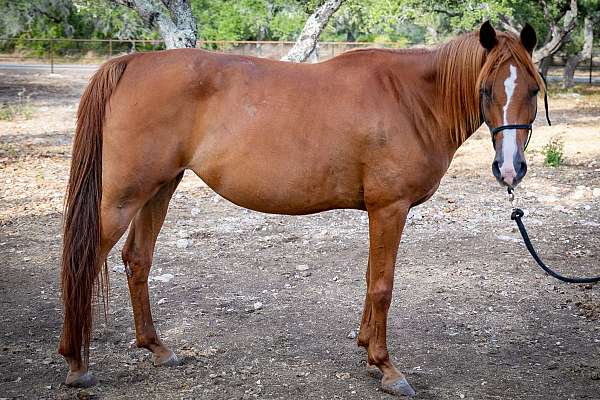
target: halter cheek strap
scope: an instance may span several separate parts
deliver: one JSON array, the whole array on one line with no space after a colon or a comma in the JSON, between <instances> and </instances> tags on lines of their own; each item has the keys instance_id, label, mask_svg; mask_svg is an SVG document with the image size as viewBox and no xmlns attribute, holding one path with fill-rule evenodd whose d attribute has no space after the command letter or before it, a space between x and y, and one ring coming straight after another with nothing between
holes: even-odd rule
<instances>
[{"instance_id":1,"label":"halter cheek strap","mask_svg":"<svg viewBox=\"0 0 600 400\"><path fill-rule=\"evenodd\" d=\"M527 139L524 148L526 150L530 141L532 133L532 123L526 124L511 124L503 125L493 128L489 125L488 121L483 112L483 106L480 106L483 120L489 128L492 135L492 143L495 150L495 138L498 133L505 130L512 129L521 129L528 130ZM547 82L545 77L540 71L539 73L544 83L545 88L544 93L544 105L546 117L549 126L551 126L551 122L549 118L548 106L547 87ZM537 109L536 114L537 116Z\"/></svg>"}]
</instances>

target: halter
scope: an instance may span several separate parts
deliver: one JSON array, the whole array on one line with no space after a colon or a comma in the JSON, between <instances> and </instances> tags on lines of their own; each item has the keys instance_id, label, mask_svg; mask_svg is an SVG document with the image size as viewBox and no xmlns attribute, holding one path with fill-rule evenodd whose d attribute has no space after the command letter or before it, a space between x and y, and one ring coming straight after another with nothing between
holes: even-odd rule
<instances>
[{"instance_id":1,"label":"halter","mask_svg":"<svg viewBox=\"0 0 600 400\"><path fill-rule=\"evenodd\" d=\"M496 148L495 139L496 135L500 132L511 129L524 129L528 131L527 138L525 145L523 150L526 150L530 141L532 134L532 127L533 121L528 124L511 124L503 125L496 127L492 128L488 122L488 120L485 116L483 106L480 100L480 106L482 117L484 121L490 130L492 137L492 144L494 149ZM540 71L539 73L544 83L545 88L544 93L544 103L546 118L549 126L551 126L551 122L549 118L548 106L547 89L547 82L545 77ZM533 120L535 120L535 116L537 115L537 105L536 110Z\"/></svg>"}]
</instances>

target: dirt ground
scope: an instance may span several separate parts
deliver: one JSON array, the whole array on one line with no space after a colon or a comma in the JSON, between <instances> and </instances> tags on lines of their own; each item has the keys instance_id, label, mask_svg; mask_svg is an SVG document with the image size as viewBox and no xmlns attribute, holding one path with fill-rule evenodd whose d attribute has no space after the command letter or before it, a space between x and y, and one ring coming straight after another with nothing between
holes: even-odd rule
<instances>
[{"instance_id":1,"label":"dirt ground","mask_svg":"<svg viewBox=\"0 0 600 400\"><path fill-rule=\"evenodd\" d=\"M84 391L61 385L68 367L56 352L61 323L58 283L62 199L67 178L76 105L88 77L81 75L20 74L0 70L0 102L15 104L23 97L29 111L11 121L0 121L0 398L61 399L69 398L252 399L383 399L392 397L380 391L377 379L366 374L366 354L352 339L360 320L365 289L364 276L368 253L366 212L341 210L303 217L268 215L242 210L216 195L194 176L186 175L174 198L158 242L150 289L155 321L161 336L183 360L182 366L165 369L153 368L148 352L135 348L132 313L118 245L108 258L112 284L108 322L98 319L91 355L91 368L100 384ZM546 276L533 264L515 230L504 193L491 174L492 151L488 132L482 129L462 147L435 197L413 211L400 247L388 335L390 352L418 392L416 399L600 399L600 285L566 285ZM600 274L600 87L569 93L553 93L550 99L553 127L547 127L540 113L528 153L529 172L517 194L521 206L529 212L524 220L541 255L551 265L568 275ZM565 141L566 165L556 168L544 166L540 149L554 136Z\"/></svg>"}]
</instances>

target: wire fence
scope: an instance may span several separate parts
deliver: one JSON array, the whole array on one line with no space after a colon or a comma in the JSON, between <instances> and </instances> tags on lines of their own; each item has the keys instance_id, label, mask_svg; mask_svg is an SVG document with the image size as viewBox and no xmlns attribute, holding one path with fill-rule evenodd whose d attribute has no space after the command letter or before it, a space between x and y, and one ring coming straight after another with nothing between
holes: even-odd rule
<instances>
[{"instance_id":1,"label":"wire fence","mask_svg":"<svg viewBox=\"0 0 600 400\"><path fill-rule=\"evenodd\" d=\"M0 62L9 63L25 63L48 64L51 72L54 72L54 66L58 64L98 64L116 56L133 52L163 50L165 43L161 40L148 40L134 39L126 40L104 39L76 39L68 38L42 39L0 38ZM198 41L195 47L227 53L253 56L274 59L280 59L290 50L295 42L279 41ZM364 42L320 42L308 61L317 62L326 60L351 49L369 47L392 48L415 47L409 43L387 42L382 43ZM578 66L575 73L576 77L580 79L587 78L590 84L595 80L600 79L600 47L595 46L591 58L582 61ZM564 57L554 56L548 74L556 78L560 78L566 61Z\"/></svg>"},{"instance_id":2,"label":"wire fence","mask_svg":"<svg viewBox=\"0 0 600 400\"><path fill-rule=\"evenodd\" d=\"M164 42L160 40L141 40L137 39L127 40L101 39L14 39L0 38L0 62L26 62L47 63L51 65L65 63L97 64L115 56L140 51L164 50ZM295 42L279 41L198 41L195 47L227 53L246 55L275 59L281 59L292 47ZM404 46L392 42L382 43L360 42L319 42L318 47L311 57L314 62L328 59L353 48L370 47L399 48Z\"/></svg>"}]
</instances>

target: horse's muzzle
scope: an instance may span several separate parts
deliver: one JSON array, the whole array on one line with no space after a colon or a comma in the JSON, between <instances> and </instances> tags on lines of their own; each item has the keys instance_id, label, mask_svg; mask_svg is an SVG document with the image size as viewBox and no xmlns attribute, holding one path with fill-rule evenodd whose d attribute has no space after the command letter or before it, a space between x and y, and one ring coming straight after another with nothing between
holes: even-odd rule
<instances>
[{"instance_id":1,"label":"horse's muzzle","mask_svg":"<svg viewBox=\"0 0 600 400\"><path fill-rule=\"evenodd\" d=\"M498 181L501 185L513 188L517 186L521 181L527 172L527 165L524 160L514 161L512 166L504 167L505 166L500 167L498 160L495 160L492 165L492 171L494 175Z\"/></svg>"}]
</instances>

